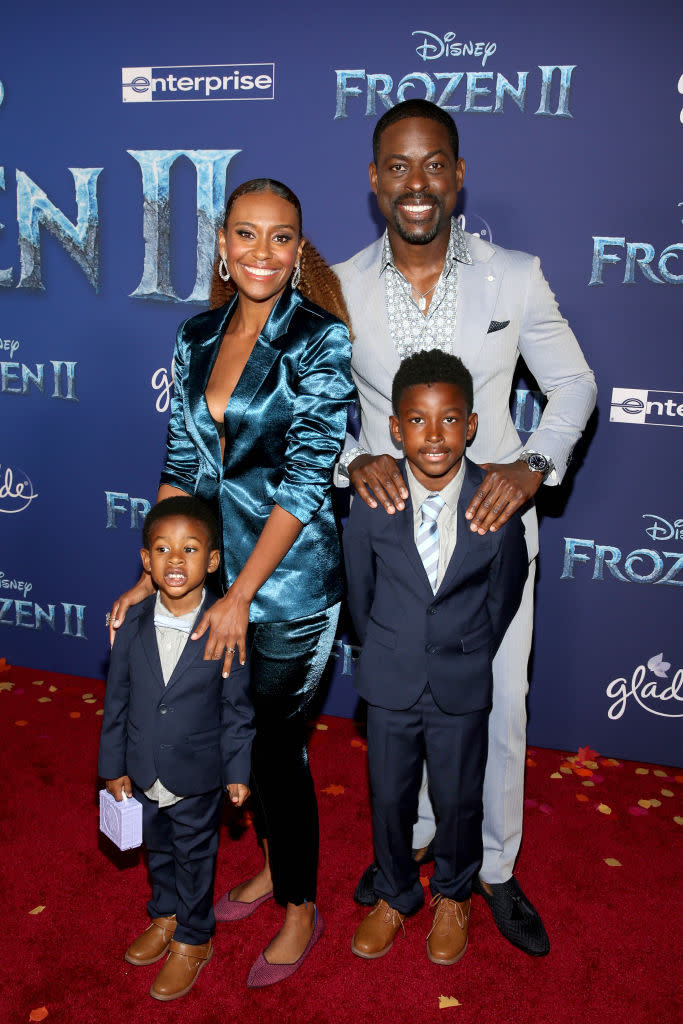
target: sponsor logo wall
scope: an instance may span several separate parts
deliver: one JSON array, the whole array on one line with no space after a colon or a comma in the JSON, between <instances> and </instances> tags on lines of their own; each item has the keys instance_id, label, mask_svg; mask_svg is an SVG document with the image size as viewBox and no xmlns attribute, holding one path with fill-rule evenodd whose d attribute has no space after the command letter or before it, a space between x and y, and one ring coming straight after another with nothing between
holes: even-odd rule
<instances>
[{"instance_id":1,"label":"sponsor logo wall","mask_svg":"<svg viewBox=\"0 0 683 1024\"><path fill-rule=\"evenodd\" d=\"M177 325L206 304L217 230L229 192L244 179L265 174L288 182L302 199L305 231L331 263L346 258L374 239L381 228L366 178L376 117L402 98L427 97L450 111L458 124L468 172L458 211L466 228L492 243L536 253L599 381L599 405L562 488L541 490L541 549L529 707L531 743L569 749L587 743L602 753L675 763L680 760L683 675L679 621L683 579L682 439L677 430L683 423L683 371L680 355L680 285L683 281L683 221L680 33L683 13L664 3L620 5L620 29L606 48L587 8L568 19L536 0L459 11L439 0L417 15L407 0L397 0L386 17L374 18L360 0L333 10L301 2L294 12L270 1L235 18L214 0L195 16L179 0L136 7L123 0L116 22L97 10L88 12L89 59L74 76L64 74L65 54L82 33L81 14L38 1L4 26L0 89L0 538L0 655L15 663L97 677L107 671L105 616L112 600L137 577L141 524L157 490L172 388L172 351ZM327 711L353 714L356 640L342 629L333 650ZM523 440L537 427L545 399L522 365L511 389L511 416ZM642 89L623 76L637 62Z\"/></svg>"}]
</instances>

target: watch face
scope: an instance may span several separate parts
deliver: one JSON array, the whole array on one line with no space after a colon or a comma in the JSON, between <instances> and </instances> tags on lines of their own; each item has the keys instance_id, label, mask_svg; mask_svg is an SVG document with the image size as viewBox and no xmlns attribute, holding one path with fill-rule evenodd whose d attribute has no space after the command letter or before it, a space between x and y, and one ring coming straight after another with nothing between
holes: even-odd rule
<instances>
[{"instance_id":1,"label":"watch face","mask_svg":"<svg viewBox=\"0 0 683 1024\"><path fill-rule=\"evenodd\" d=\"M529 468L538 472L545 473L548 469L548 463L546 458L539 454L532 454L528 457L527 461Z\"/></svg>"}]
</instances>

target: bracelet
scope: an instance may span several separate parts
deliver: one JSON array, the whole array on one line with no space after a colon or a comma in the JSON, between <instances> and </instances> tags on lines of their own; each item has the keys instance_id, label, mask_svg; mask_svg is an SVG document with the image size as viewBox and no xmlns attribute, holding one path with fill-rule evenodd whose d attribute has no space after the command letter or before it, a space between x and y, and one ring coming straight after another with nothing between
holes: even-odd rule
<instances>
[{"instance_id":1,"label":"bracelet","mask_svg":"<svg viewBox=\"0 0 683 1024\"><path fill-rule=\"evenodd\" d=\"M349 478L349 467L352 462L361 455L368 454L365 449L360 446L354 446L354 447L343 453L340 458L338 464L338 475L348 480Z\"/></svg>"}]
</instances>

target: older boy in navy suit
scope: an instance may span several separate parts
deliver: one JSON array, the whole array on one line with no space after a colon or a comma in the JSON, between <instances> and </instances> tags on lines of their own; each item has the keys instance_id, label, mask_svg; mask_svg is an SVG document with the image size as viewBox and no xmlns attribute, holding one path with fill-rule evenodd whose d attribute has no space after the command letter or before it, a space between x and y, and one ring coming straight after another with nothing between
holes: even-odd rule
<instances>
[{"instance_id":1,"label":"older boy in navy suit","mask_svg":"<svg viewBox=\"0 0 683 1024\"><path fill-rule=\"evenodd\" d=\"M124 958L134 966L155 963L171 950L149 993L164 1002L186 994L213 953L211 938L216 925L212 906L218 835L224 785L233 803L240 806L247 797L253 730L247 668L234 663L228 679L221 678L222 660L203 661L204 641L187 641L196 623L213 599L204 591L205 576L219 566L217 526L211 510L195 497L172 497L156 504L147 515L143 530L142 562L159 592L131 609L115 638L106 690L98 769L116 800L133 793L143 806L143 837L147 850L153 895L147 907L152 923L129 947Z\"/></svg>"},{"instance_id":2,"label":"older boy in navy suit","mask_svg":"<svg viewBox=\"0 0 683 1024\"><path fill-rule=\"evenodd\" d=\"M393 516L355 500L344 535L350 611L363 646L354 685L368 703L368 741L374 842L378 870L373 884L379 901L355 931L351 950L360 957L374 959L387 953L405 917L421 908L425 897L411 846L424 758L438 823L434 842L435 868L431 882L433 925L426 942L429 960L439 964L455 964L466 952L472 882L482 861L482 792L492 691L491 663L494 653L518 607L529 566L520 516L482 536L470 532L464 513L486 473L464 457L466 445L476 434L472 378L459 359L437 350L415 354L401 363L393 383L390 426L393 439L404 448L410 497L402 514Z\"/></svg>"}]
</instances>

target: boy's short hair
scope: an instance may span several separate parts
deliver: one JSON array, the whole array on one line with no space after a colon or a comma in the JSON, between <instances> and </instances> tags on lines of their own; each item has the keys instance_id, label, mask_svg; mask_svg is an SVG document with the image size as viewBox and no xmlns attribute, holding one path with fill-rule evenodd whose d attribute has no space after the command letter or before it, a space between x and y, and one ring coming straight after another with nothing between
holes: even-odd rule
<instances>
[{"instance_id":1,"label":"boy's short hair","mask_svg":"<svg viewBox=\"0 0 683 1024\"><path fill-rule=\"evenodd\" d=\"M146 516L142 530L142 540L144 549L149 549L151 531L154 524L162 519L174 516L181 516L197 520L204 525L207 531L211 551L219 548L219 543L217 519L209 505L201 499L194 496L176 495L160 501L152 507Z\"/></svg>"},{"instance_id":2,"label":"boy's short hair","mask_svg":"<svg viewBox=\"0 0 683 1024\"><path fill-rule=\"evenodd\" d=\"M413 354L402 361L393 380L392 389L392 404L394 413L398 416L398 407L402 393L408 388L422 384L450 383L456 385L462 392L466 400L468 415L473 409L473 382L471 374L459 358L437 349L433 349Z\"/></svg>"}]
</instances>

